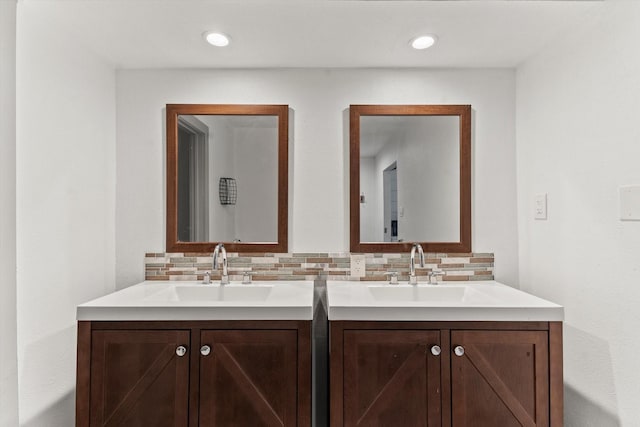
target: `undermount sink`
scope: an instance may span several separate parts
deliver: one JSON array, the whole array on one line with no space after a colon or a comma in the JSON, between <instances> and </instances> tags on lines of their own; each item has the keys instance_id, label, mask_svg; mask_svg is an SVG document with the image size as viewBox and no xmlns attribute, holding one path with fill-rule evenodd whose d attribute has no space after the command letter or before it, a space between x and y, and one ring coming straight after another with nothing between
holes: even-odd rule
<instances>
[{"instance_id":1,"label":"undermount sink","mask_svg":"<svg viewBox=\"0 0 640 427\"><path fill-rule=\"evenodd\" d=\"M374 299L378 301L424 301L439 302L462 301L468 288L456 287L457 288L430 286L432 287L409 285L384 286L372 285L367 287Z\"/></svg>"},{"instance_id":2,"label":"undermount sink","mask_svg":"<svg viewBox=\"0 0 640 427\"><path fill-rule=\"evenodd\" d=\"M384 284L372 281L367 282L327 281L329 320L394 321L554 321L563 319L563 308L558 305L494 281L489 281L442 283L437 285L425 284Z\"/></svg>"},{"instance_id":3,"label":"undermount sink","mask_svg":"<svg viewBox=\"0 0 640 427\"><path fill-rule=\"evenodd\" d=\"M255 281L250 284L231 283L226 285L214 284L204 284L198 281L148 281L118 291L78 306L77 311L77 319L94 321L141 320L309 320L313 318L314 284L310 281Z\"/></svg>"},{"instance_id":4,"label":"undermount sink","mask_svg":"<svg viewBox=\"0 0 640 427\"><path fill-rule=\"evenodd\" d=\"M186 286L176 286L144 298L148 301L182 301L186 302L205 301L228 301L233 302L244 301L248 302L265 301L271 292L273 287L272 285L205 285L198 284Z\"/></svg>"}]
</instances>

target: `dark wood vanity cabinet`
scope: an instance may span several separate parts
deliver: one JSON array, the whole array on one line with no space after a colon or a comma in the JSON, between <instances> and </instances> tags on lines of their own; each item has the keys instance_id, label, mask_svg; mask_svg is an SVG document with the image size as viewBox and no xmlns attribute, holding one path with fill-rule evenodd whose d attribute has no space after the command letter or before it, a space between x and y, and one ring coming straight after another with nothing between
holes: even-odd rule
<instances>
[{"instance_id":1,"label":"dark wood vanity cabinet","mask_svg":"<svg viewBox=\"0 0 640 427\"><path fill-rule=\"evenodd\" d=\"M339 321L330 323L330 390L331 426L420 426L457 427L562 426L562 365L561 324L557 322L370 322Z\"/></svg>"},{"instance_id":2,"label":"dark wood vanity cabinet","mask_svg":"<svg viewBox=\"0 0 640 427\"><path fill-rule=\"evenodd\" d=\"M311 358L310 321L233 321L133 322L79 322L76 426L90 427L125 426L183 427L242 426L311 426Z\"/></svg>"},{"instance_id":3,"label":"dark wood vanity cabinet","mask_svg":"<svg viewBox=\"0 0 640 427\"><path fill-rule=\"evenodd\" d=\"M452 425L457 427L486 426L549 426L549 368L548 333L544 331L523 331L497 330L475 331L463 330L451 332L451 341L454 351L451 361L451 389ZM460 357L455 353L456 349L462 353Z\"/></svg>"},{"instance_id":4,"label":"dark wood vanity cabinet","mask_svg":"<svg viewBox=\"0 0 640 427\"><path fill-rule=\"evenodd\" d=\"M216 331L208 330L201 333L201 343L211 343L211 355L201 358L200 367L200 384L199 417L201 426L295 426L297 422L297 333L291 330L250 331Z\"/></svg>"},{"instance_id":5,"label":"dark wood vanity cabinet","mask_svg":"<svg viewBox=\"0 0 640 427\"><path fill-rule=\"evenodd\" d=\"M143 425L164 426L188 426L189 390L189 360L188 356L178 357L176 351L181 346L186 349L190 342L190 332L186 330L96 330L91 332L89 366L85 365L86 372L79 373L78 378L90 378L89 388L84 388L89 412L78 413L76 425L105 426ZM82 393L83 388L78 383L78 394Z\"/></svg>"},{"instance_id":6,"label":"dark wood vanity cabinet","mask_svg":"<svg viewBox=\"0 0 640 427\"><path fill-rule=\"evenodd\" d=\"M343 418L345 426L378 426L411 425L410 419L418 425L440 425L440 391L441 373L439 359L430 356L428 346L440 343L440 331L351 330L345 330L343 340L344 345L343 364Z\"/></svg>"}]
</instances>

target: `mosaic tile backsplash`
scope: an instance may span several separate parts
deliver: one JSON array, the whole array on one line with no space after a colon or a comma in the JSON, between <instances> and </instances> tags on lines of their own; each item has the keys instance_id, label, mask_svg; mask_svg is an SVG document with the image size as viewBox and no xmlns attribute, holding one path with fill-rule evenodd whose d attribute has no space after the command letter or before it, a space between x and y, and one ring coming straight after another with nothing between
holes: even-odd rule
<instances>
[{"instance_id":1,"label":"mosaic tile backsplash","mask_svg":"<svg viewBox=\"0 0 640 427\"><path fill-rule=\"evenodd\" d=\"M400 281L407 281L409 273L409 254L365 254L366 270L365 277L350 277L350 253L271 253L261 254L227 253L229 279L233 281L241 281L244 272L251 271L253 280L313 280L318 279L363 281L361 280L388 280L386 272L397 272ZM425 253L425 268L416 267L416 274L420 282L428 282L428 272L435 268L444 271L443 281L460 281L493 280L494 253L471 253L461 254ZM146 253L145 260L145 280L204 280L204 273L212 271L212 253ZM212 272L211 280L220 280L220 270Z\"/></svg>"}]
</instances>

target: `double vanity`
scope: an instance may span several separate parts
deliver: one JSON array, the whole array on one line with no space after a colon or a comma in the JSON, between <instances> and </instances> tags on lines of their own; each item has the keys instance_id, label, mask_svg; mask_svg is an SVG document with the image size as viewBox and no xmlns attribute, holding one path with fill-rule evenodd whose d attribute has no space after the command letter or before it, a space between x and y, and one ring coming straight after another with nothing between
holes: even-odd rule
<instances>
[{"instance_id":1,"label":"double vanity","mask_svg":"<svg viewBox=\"0 0 640 427\"><path fill-rule=\"evenodd\" d=\"M77 307L78 328L77 426L312 426L312 398L319 388L311 382L329 382L330 426L562 426L562 307L493 281L417 285L328 280L325 287L310 281L271 281L224 285L195 282L144 282ZM326 307L329 326L329 372L312 371L313 360L327 358L313 333ZM317 414L322 405L314 409L316 421L327 419Z\"/></svg>"},{"instance_id":2,"label":"double vanity","mask_svg":"<svg viewBox=\"0 0 640 427\"><path fill-rule=\"evenodd\" d=\"M563 426L562 336L563 307L492 281L493 254L472 254L472 109L470 105L349 105L349 254L289 254L289 133L289 105L166 104L166 253L149 253L145 259L145 282L78 306L77 427L136 426L170 427L252 426L418 426L459 427ZM431 282L444 275L440 284L425 284L427 273ZM416 270L416 250L423 270ZM222 272L216 270L221 249ZM392 283L379 280L388 274Z\"/></svg>"}]
</instances>

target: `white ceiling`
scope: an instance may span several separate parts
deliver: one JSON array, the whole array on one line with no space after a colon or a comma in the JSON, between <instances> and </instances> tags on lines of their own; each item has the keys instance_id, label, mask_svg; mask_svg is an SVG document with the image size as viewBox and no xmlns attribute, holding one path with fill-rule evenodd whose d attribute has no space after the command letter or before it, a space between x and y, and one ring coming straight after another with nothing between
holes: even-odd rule
<instances>
[{"instance_id":1,"label":"white ceiling","mask_svg":"<svg viewBox=\"0 0 640 427\"><path fill-rule=\"evenodd\" d=\"M514 67L543 48L561 33L569 31L588 15L601 13L605 3L597 1L357 1L332 0L20 0L20 19L34 18L52 27L47 30L68 32L74 40L85 45L120 68L206 68L337 67ZM231 36L232 44L227 48L214 48L204 42L202 35L207 30L223 31ZM431 49L416 51L408 46L409 39L424 33L436 34L440 41Z\"/></svg>"}]
</instances>

